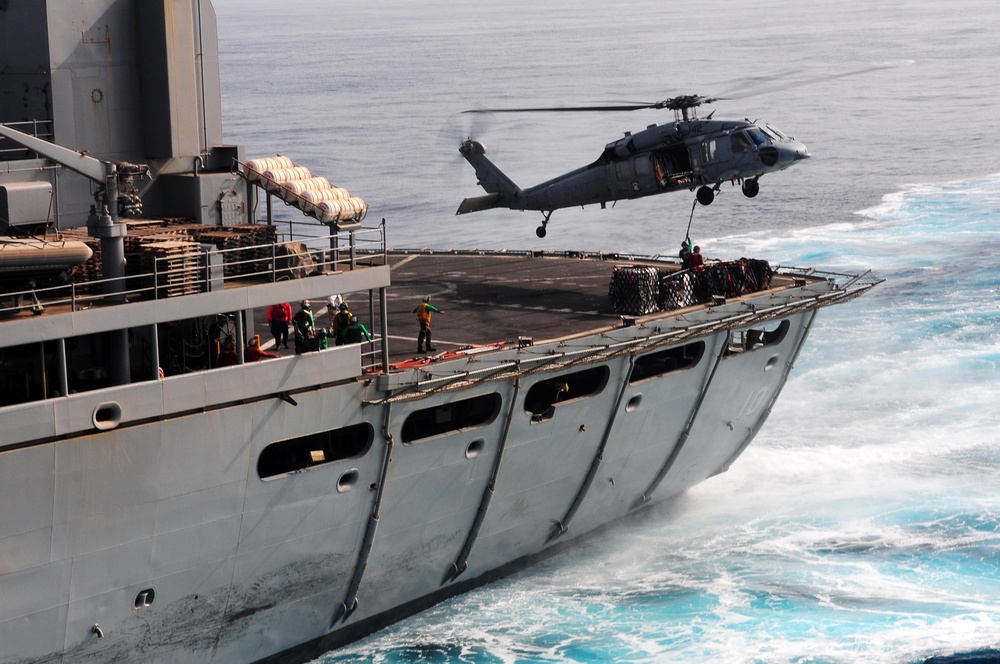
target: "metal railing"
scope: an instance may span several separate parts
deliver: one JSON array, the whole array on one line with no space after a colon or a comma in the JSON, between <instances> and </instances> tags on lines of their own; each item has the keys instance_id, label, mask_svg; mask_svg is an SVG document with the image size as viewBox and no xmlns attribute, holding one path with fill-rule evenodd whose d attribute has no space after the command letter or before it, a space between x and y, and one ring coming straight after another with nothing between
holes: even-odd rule
<instances>
[{"instance_id":1,"label":"metal railing","mask_svg":"<svg viewBox=\"0 0 1000 664\"><path fill-rule=\"evenodd\" d=\"M867 271L861 275L849 275L792 268L784 268L782 274L789 277L788 270L837 283L833 290L816 293L790 291L785 297L766 307L752 304L728 309L710 307L705 317L662 330L658 326L654 333L621 340L607 340L575 347L566 345L536 353L526 349L513 358L508 356L496 362L470 370L462 368L450 371L439 365L415 368L420 376L399 393L369 403L377 404L415 400L437 392L454 391L485 382L511 379L543 371L564 370L574 366L613 359L624 355L645 352L712 335L720 331L757 325L814 309L850 301L884 281ZM842 286L836 281L842 277L849 282Z\"/></svg>"},{"instance_id":2,"label":"metal railing","mask_svg":"<svg viewBox=\"0 0 1000 664\"><path fill-rule=\"evenodd\" d=\"M94 305L108 306L138 299L157 299L222 289L227 282L244 280L271 282L305 278L314 274L353 270L365 265L385 265L385 228L381 225L327 235L227 249L200 249L193 251L180 251L173 255L152 257L152 269L129 273L117 279L95 279L52 286L22 287L18 290L0 293L0 313L15 313L31 309L40 314L44 307L67 306L73 311ZM31 282L33 275L25 274L24 283Z\"/></svg>"}]
</instances>

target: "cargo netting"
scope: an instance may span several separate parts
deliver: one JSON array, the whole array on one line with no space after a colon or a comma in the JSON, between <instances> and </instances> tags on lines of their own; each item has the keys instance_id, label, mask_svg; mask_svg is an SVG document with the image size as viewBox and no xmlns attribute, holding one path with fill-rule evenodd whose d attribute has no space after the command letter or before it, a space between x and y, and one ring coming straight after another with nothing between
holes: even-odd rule
<instances>
[{"instance_id":1,"label":"cargo netting","mask_svg":"<svg viewBox=\"0 0 1000 664\"><path fill-rule=\"evenodd\" d=\"M734 261L713 262L691 270L669 271L650 266L619 265L614 268L609 289L609 297L616 313L630 315L644 315L658 311L669 311L711 302L715 297L732 298L769 289L773 273L768 262L764 260L742 258Z\"/></svg>"},{"instance_id":2,"label":"cargo netting","mask_svg":"<svg viewBox=\"0 0 1000 664\"><path fill-rule=\"evenodd\" d=\"M660 280L658 268L648 266L615 266L612 275L611 283L609 289L609 296L617 313L636 315L644 315L658 310L658 303L660 288Z\"/></svg>"}]
</instances>

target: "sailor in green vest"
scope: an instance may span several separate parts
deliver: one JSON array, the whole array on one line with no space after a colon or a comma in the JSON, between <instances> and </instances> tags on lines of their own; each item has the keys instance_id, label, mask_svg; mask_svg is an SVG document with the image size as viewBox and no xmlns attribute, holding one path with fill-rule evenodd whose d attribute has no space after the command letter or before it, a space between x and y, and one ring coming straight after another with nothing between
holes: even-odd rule
<instances>
[{"instance_id":1,"label":"sailor in green vest","mask_svg":"<svg viewBox=\"0 0 1000 664\"><path fill-rule=\"evenodd\" d=\"M361 323L356 315L352 315L349 323L343 332L344 344L360 343L371 340L371 335L364 325Z\"/></svg>"},{"instance_id":2,"label":"sailor in green vest","mask_svg":"<svg viewBox=\"0 0 1000 664\"><path fill-rule=\"evenodd\" d=\"M295 353L300 354L307 351L316 350L314 341L315 337L315 324L309 300L303 300L300 309L295 315L293 319L293 325L295 336Z\"/></svg>"}]
</instances>

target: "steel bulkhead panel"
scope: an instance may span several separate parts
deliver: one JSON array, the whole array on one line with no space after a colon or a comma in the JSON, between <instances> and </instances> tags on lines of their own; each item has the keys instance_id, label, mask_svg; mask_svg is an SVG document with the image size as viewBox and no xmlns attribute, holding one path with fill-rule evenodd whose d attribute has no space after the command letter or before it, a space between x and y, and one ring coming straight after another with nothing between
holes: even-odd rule
<instances>
[{"instance_id":1,"label":"steel bulkhead panel","mask_svg":"<svg viewBox=\"0 0 1000 664\"><path fill-rule=\"evenodd\" d=\"M715 360L712 350L719 346L718 336L704 339L706 347L696 366L635 382L627 387L612 430L599 473L583 502L570 530L573 535L580 534L626 514L654 479L680 439L702 391Z\"/></svg>"},{"instance_id":2,"label":"steel bulkhead panel","mask_svg":"<svg viewBox=\"0 0 1000 664\"><path fill-rule=\"evenodd\" d=\"M523 556L540 552L551 540L557 523L561 520L572 503L586 477L604 435L604 427L616 401L628 363L627 358L620 357L603 363L581 365L557 371L536 374L523 380L510 430L503 465L498 476L496 492L469 560L468 577L472 577ZM536 383L592 367L608 367L607 379L599 393L556 403L551 418L539 420L525 410L525 396Z\"/></svg>"},{"instance_id":3,"label":"steel bulkhead panel","mask_svg":"<svg viewBox=\"0 0 1000 664\"><path fill-rule=\"evenodd\" d=\"M55 455L54 444L0 452L0 498L7 507L16 505L17 509L6 509L0 521L0 604L0 641L4 651L39 657L62 650L71 563L66 560L52 561L51 554L53 505L55 490Z\"/></svg>"},{"instance_id":4,"label":"steel bulkhead panel","mask_svg":"<svg viewBox=\"0 0 1000 664\"><path fill-rule=\"evenodd\" d=\"M459 556L474 521L488 483L505 426L512 386L506 382L496 382L475 390L445 393L424 399L392 404L390 428L395 440L383 496L377 533L358 593L359 606L351 621L367 617L419 598L440 588L450 568ZM502 397L498 413L486 424L464 428L406 443L401 442L403 424L413 412L452 402L495 393Z\"/></svg>"},{"instance_id":5,"label":"steel bulkhead panel","mask_svg":"<svg viewBox=\"0 0 1000 664\"><path fill-rule=\"evenodd\" d=\"M710 387L701 410L702 416L695 420L690 437L669 473L654 496L659 499L686 489L715 474L745 442L748 436L756 432L754 428L784 383L787 363L791 362L807 331L806 324L811 318L812 312L790 315L788 331L780 342L727 356L720 363L717 376Z\"/></svg>"},{"instance_id":6,"label":"steel bulkhead panel","mask_svg":"<svg viewBox=\"0 0 1000 664\"><path fill-rule=\"evenodd\" d=\"M243 469L247 476L247 495L240 543L227 614L227 625L217 648L218 661L252 661L259 653L279 651L327 633L335 608L342 602L355 567L374 496L368 486L378 481L383 448L376 425L373 442L363 456L317 465L306 470L261 480L257 465L261 452L272 443L368 421L373 414L361 406L362 385L353 383L294 395L297 406L278 399L254 404L254 426ZM356 482L343 491L344 477L356 478ZM267 629L272 624L289 625L288 630Z\"/></svg>"}]
</instances>

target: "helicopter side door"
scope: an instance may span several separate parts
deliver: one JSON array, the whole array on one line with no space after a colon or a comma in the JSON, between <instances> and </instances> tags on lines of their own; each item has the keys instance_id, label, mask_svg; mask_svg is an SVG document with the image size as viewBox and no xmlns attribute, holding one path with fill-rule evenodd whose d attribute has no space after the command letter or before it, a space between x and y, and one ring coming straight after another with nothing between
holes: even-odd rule
<instances>
[{"instance_id":1,"label":"helicopter side door","mask_svg":"<svg viewBox=\"0 0 1000 664\"><path fill-rule=\"evenodd\" d=\"M650 158L656 178L657 186L662 190L669 190L689 186L693 179L690 153L687 145L681 143L653 151Z\"/></svg>"},{"instance_id":2,"label":"helicopter side door","mask_svg":"<svg viewBox=\"0 0 1000 664\"><path fill-rule=\"evenodd\" d=\"M646 152L637 154L631 157L615 159L609 166L609 177L611 188L615 193L613 200L618 200L638 198L656 192L657 182L654 178L654 168L650 153Z\"/></svg>"}]
</instances>

